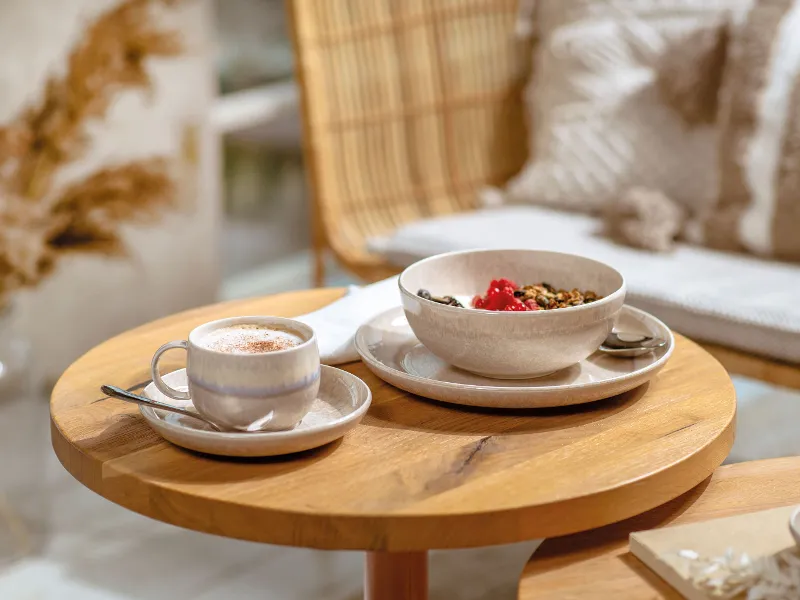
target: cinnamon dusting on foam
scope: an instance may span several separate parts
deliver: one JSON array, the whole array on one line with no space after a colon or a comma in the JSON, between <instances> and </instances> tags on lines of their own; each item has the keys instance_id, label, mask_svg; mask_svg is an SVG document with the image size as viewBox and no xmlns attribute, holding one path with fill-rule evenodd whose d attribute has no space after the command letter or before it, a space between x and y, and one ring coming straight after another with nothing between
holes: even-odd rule
<instances>
[{"instance_id":1,"label":"cinnamon dusting on foam","mask_svg":"<svg viewBox=\"0 0 800 600\"><path fill-rule=\"evenodd\" d=\"M209 349L225 353L256 354L286 350L302 344L305 340L293 330L283 329L273 325L247 324L237 324L212 331L203 337L201 344Z\"/></svg>"}]
</instances>

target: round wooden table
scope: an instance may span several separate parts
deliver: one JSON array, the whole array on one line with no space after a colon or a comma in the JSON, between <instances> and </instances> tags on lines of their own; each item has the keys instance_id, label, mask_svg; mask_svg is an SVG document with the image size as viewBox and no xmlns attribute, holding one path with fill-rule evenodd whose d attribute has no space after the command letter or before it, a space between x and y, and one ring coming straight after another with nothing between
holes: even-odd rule
<instances>
[{"instance_id":1,"label":"round wooden table","mask_svg":"<svg viewBox=\"0 0 800 600\"><path fill-rule=\"evenodd\" d=\"M150 430L135 406L102 396L98 388L105 382L138 391L148 383L150 358L159 345L168 340L184 338L195 325L221 317L254 314L289 316L310 312L341 297L343 290L323 289L227 303L192 310L139 327L99 345L74 363L57 382L51 401L52 443L61 462L80 482L106 498L136 512L178 526L233 538L321 549L367 550L365 588L368 599L425 598L427 593L427 551L500 544L589 530L636 515L677 497L706 479L727 455L733 441L735 405L733 385L724 369L699 346L681 337L667 366L650 384L615 398L577 407L526 411L489 411L442 404L411 396L380 381L359 362L345 367L365 380L373 391L373 403L362 424L336 443L298 455L258 460L230 460L196 454L168 444ZM163 368L181 368L184 356L168 356Z\"/></svg>"},{"instance_id":2,"label":"round wooden table","mask_svg":"<svg viewBox=\"0 0 800 600\"><path fill-rule=\"evenodd\" d=\"M519 587L519 600L560 600L576 598L591 598L595 600L654 600L659 599L680 600L684 597L630 553L627 538L632 532L708 520L785 506L800 504L800 456L747 462L722 466L709 479L685 494L655 509L627 520L595 530L545 541L537 550L523 571Z\"/></svg>"}]
</instances>

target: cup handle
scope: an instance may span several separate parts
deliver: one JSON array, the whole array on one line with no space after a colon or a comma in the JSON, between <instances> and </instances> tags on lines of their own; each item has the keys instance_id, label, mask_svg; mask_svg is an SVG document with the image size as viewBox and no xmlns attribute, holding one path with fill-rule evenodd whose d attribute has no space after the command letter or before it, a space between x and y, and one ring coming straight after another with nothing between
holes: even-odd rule
<instances>
[{"instance_id":1,"label":"cup handle","mask_svg":"<svg viewBox=\"0 0 800 600\"><path fill-rule=\"evenodd\" d=\"M173 399L182 400L190 400L191 397L189 393L172 388L163 381L158 369L158 364L162 354L168 350L178 348L188 350L188 342L183 340L169 342L161 346L155 353L151 362L151 373L153 382L158 390L163 394Z\"/></svg>"}]
</instances>

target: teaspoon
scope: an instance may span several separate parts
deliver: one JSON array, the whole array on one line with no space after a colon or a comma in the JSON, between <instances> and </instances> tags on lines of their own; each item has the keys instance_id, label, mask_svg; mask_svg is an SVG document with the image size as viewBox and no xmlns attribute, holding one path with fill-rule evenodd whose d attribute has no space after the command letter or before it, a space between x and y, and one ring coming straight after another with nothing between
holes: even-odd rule
<instances>
[{"instance_id":1,"label":"teaspoon","mask_svg":"<svg viewBox=\"0 0 800 600\"><path fill-rule=\"evenodd\" d=\"M622 357L637 357L653 351L666 345L667 341L664 339L635 333L625 332L611 332L598 349L602 352L613 356Z\"/></svg>"},{"instance_id":2,"label":"teaspoon","mask_svg":"<svg viewBox=\"0 0 800 600\"><path fill-rule=\"evenodd\" d=\"M195 412L177 407L132 393L113 385L102 385L100 389L104 394L129 402L190 417L200 421L206 424L216 431L223 431L223 428Z\"/></svg>"}]
</instances>

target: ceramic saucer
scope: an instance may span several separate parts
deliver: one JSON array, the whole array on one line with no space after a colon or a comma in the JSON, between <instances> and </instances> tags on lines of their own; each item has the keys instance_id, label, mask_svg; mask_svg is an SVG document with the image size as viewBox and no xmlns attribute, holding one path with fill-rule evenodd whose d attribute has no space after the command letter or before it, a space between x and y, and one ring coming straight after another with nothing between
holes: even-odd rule
<instances>
[{"instance_id":1,"label":"ceramic saucer","mask_svg":"<svg viewBox=\"0 0 800 600\"><path fill-rule=\"evenodd\" d=\"M379 315L358 330L355 340L356 349L370 370L388 383L406 391L435 400L465 405L495 408L534 408L572 405L600 400L634 389L654 377L672 354L675 342L672 333L662 322L645 312L625 305L620 312L615 330L665 338L669 342L652 353L634 358L611 357L598 352L577 364L545 377L525 380L502 380L487 378L460 370L437 358L419 342L408 325L402 307L397 307ZM559 351L556 344L552 351Z\"/></svg>"},{"instance_id":2,"label":"ceramic saucer","mask_svg":"<svg viewBox=\"0 0 800 600\"><path fill-rule=\"evenodd\" d=\"M196 419L140 405L141 413L151 427L160 435L174 444L193 450L210 454L240 457L263 457L287 454L315 448L336 440L357 425L366 412L371 402L371 391L361 379L343 370L323 365L321 369L321 380L319 394L310 411L296 428L289 431L255 433L215 432ZM160 393L152 382L144 390L144 394L151 399L184 407L190 403L174 400ZM168 385L179 389L187 384L185 368L164 375L163 379Z\"/></svg>"}]
</instances>

